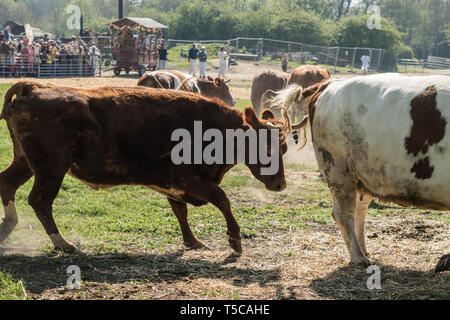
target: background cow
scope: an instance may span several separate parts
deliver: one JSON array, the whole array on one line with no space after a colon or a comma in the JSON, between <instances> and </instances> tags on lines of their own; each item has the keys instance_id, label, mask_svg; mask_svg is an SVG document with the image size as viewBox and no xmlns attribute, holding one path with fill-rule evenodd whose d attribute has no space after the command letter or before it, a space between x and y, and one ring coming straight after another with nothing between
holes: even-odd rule
<instances>
[{"instance_id":1,"label":"background cow","mask_svg":"<svg viewBox=\"0 0 450 320\"><path fill-rule=\"evenodd\" d=\"M306 89L291 87L284 92L285 107L298 108L304 100L309 102L303 111L310 119L314 148L319 167L327 182L333 197L333 215L341 230L353 264L370 264L367 254L364 232L364 221L368 210L368 206L374 197L401 205L437 210L450 210L450 126L450 78L445 76L409 77L392 74L385 74L376 76L358 77L344 81L321 83ZM450 254L443 257L436 267L436 272L450 268Z\"/></svg>"},{"instance_id":2,"label":"background cow","mask_svg":"<svg viewBox=\"0 0 450 320\"><path fill-rule=\"evenodd\" d=\"M289 77L288 81L288 85L296 84L304 88L306 88L322 81L330 79L330 75L329 70L325 67L321 66L309 65L304 65L293 70Z\"/></svg>"},{"instance_id":3,"label":"background cow","mask_svg":"<svg viewBox=\"0 0 450 320\"><path fill-rule=\"evenodd\" d=\"M290 74L286 73L277 71L264 71L254 76L252 84L251 93L251 99L252 105L256 112L264 109L265 101L270 99L274 97L274 92L281 90L285 88ZM267 91L269 94L265 95Z\"/></svg>"},{"instance_id":4,"label":"background cow","mask_svg":"<svg viewBox=\"0 0 450 320\"><path fill-rule=\"evenodd\" d=\"M236 101L232 95L227 84L230 80L226 81L222 78L213 79L209 77L205 79L201 78L196 78L188 74L173 70L165 70L161 71L156 71L145 74L138 80L138 86L144 86L154 88L177 89L181 86L183 90L195 93L200 94L206 97L214 97L218 98L230 106L235 106Z\"/></svg>"},{"instance_id":5,"label":"background cow","mask_svg":"<svg viewBox=\"0 0 450 320\"><path fill-rule=\"evenodd\" d=\"M5 218L0 225L0 243L12 232L18 221L14 202L16 190L34 175L34 184L28 200L51 239L56 249L67 251L73 250L74 246L61 235L53 219L52 204L60 188L66 173L80 180L96 190L118 185L144 185L166 196L180 224L185 245L190 248L198 248L203 246L192 233L187 220L187 203L197 206L212 203L223 213L227 223L230 246L237 252L242 252L240 228L233 216L228 198L219 186L225 174L235 164L221 164L175 165L171 159L171 151L177 143L170 140L174 130L184 128L194 135L194 121L202 121L203 129L217 128L224 134L227 129L257 130L277 127L283 129L283 125L275 120L270 111L265 111L263 120L258 119L252 108L246 108L244 113L234 109L215 99L204 98L199 95L182 91L154 89L139 87L128 88L108 87L81 89L27 82L18 82L7 91L1 118L6 120L14 148L14 159L10 166L0 174L0 194L5 210ZM268 190L282 191L286 185L281 154L288 150L282 135L280 141L278 171L273 175L262 175L260 169L264 167L259 160L252 165L246 156L246 164L254 176L265 185ZM274 152L269 138L266 153ZM249 140L244 141L245 151L249 153Z\"/></svg>"},{"instance_id":6,"label":"background cow","mask_svg":"<svg viewBox=\"0 0 450 320\"><path fill-rule=\"evenodd\" d=\"M322 81L330 79L330 74L327 68L320 66L309 65L305 65L292 70L294 71L290 74L284 87L292 85L297 85L306 88L311 86ZM277 117L281 116L280 103L281 98L277 91L279 91L282 89L275 90L271 89L266 91L263 95L261 100L263 108L271 108L275 115ZM289 115L292 121L301 120L300 113L301 107L299 108L292 108L289 113Z\"/></svg>"}]
</instances>

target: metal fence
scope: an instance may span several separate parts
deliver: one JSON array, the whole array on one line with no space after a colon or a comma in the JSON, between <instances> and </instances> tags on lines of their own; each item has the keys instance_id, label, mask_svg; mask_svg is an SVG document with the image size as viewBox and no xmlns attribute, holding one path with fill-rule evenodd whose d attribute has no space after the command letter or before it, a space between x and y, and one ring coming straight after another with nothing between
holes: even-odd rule
<instances>
[{"instance_id":1,"label":"metal fence","mask_svg":"<svg viewBox=\"0 0 450 320\"><path fill-rule=\"evenodd\" d=\"M78 56L65 56L61 55L57 58L49 60L44 59L46 58L29 60L27 59L23 59L19 56L11 57L0 56L0 77L3 78L31 77L46 78L71 77L87 77L102 76L102 57L95 58Z\"/></svg>"},{"instance_id":2,"label":"metal fence","mask_svg":"<svg viewBox=\"0 0 450 320\"><path fill-rule=\"evenodd\" d=\"M433 56L428 56L427 60L424 63L425 67L431 69L450 69L450 58L439 57Z\"/></svg>"},{"instance_id":3,"label":"metal fence","mask_svg":"<svg viewBox=\"0 0 450 320\"><path fill-rule=\"evenodd\" d=\"M173 47L193 43L198 43L202 44L211 43L223 43L230 42L232 54L232 57L237 59L260 60L272 61L279 60L285 54L289 56L289 61L301 64L312 63L323 64L332 66L336 72L340 68L362 68L361 56L365 55L369 56L371 60L370 70L375 71L379 71L383 70L383 61L386 51L385 49L350 47L334 47L316 46L295 42L261 38L248 38L240 37L235 39L223 40L203 40L199 41L193 40L184 40L168 39L168 49Z\"/></svg>"},{"instance_id":4,"label":"metal fence","mask_svg":"<svg viewBox=\"0 0 450 320\"><path fill-rule=\"evenodd\" d=\"M202 44L214 43L223 44L230 43L232 58L237 59L257 60L279 62L283 55L287 53L291 65L312 63L328 65L331 70L338 72L344 68L346 72L362 66L361 59L362 55L368 55L371 60L370 70L378 72L383 71L392 71L396 69L396 61L390 52L383 49L351 47L334 47L316 46L295 42L261 38L251 38L239 37L234 39L224 40L183 40L171 39L167 40L168 49L178 46L185 46L194 42ZM67 77L102 76L102 59L111 59L110 37L102 36L96 38L87 37L82 39L87 45L96 44L102 55L94 69L90 64L89 59L78 57L72 59L60 57L50 63L21 61L20 57L15 59L14 63L6 61L0 57L0 77ZM75 37L60 38L61 43L67 43L76 39Z\"/></svg>"}]
</instances>

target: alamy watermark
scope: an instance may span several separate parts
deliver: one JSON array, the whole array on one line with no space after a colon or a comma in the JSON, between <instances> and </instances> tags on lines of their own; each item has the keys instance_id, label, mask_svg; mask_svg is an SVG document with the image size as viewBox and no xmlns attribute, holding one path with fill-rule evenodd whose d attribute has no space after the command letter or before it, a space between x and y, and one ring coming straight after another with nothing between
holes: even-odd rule
<instances>
[{"instance_id":1,"label":"alamy watermark","mask_svg":"<svg viewBox=\"0 0 450 320\"><path fill-rule=\"evenodd\" d=\"M202 121L194 121L194 136L186 129L181 128L174 131L171 136L171 141L180 142L171 150L171 160L175 165L188 164L231 164L242 163L268 165L261 168L261 175L275 175L279 170L280 161L279 148L279 130L260 129L258 130L250 129L245 131L242 129L226 129L225 136L220 129L208 129L203 133ZM270 132L270 147L268 144L268 132ZM203 147L204 142L210 142L204 149ZM246 155L249 156L246 162Z\"/></svg>"},{"instance_id":2,"label":"alamy watermark","mask_svg":"<svg viewBox=\"0 0 450 320\"><path fill-rule=\"evenodd\" d=\"M77 290L81 288L81 270L79 266L75 265L69 265L71 266L67 267L66 272L69 276L66 282L67 288L70 290Z\"/></svg>"},{"instance_id":3,"label":"alamy watermark","mask_svg":"<svg viewBox=\"0 0 450 320\"><path fill-rule=\"evenodd\" d=\"M71 16L69 16L66 21L66 25L69 30L79 30L80 28L81 10L79 6L75 5L69 5L66 10L66 13Z\"/></svg>"},{"instance_id":4,"label":"alamy watermark","mask_svg":"<svg viewBox=\"0 0 450 320\"><path fill-rule=\"evenodd\" d=\"M367 14L371 14L370 15L367 21L367 27L371 30L377 29L377 30L381 29L381 8L377 5L372 5L368 7Z\"/></svg>"},{"instance_id":5,"label":"alamy watermark","mask_svg":"<svg viewBox=\"0 0 450 320\"><path fill-rule=\"evenodd\" d=\"M370 290L381 290L381 270L378 266L374 265L372 265L367 268L366 272L367 274L371 274L367 280L367 288Z\"/></svg>"}]
</instances>

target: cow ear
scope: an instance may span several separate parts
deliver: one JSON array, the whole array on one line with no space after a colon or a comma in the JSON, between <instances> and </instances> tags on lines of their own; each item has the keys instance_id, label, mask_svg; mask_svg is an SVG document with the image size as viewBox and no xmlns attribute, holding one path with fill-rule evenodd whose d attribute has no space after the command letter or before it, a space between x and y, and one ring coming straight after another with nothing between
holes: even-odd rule
<instances>
[{"instance_id":1,"label":"cow ear","mask_svg":"<svg viewBox=\"0 0 450 320\"><path fill-rule=\"evenodd\" d=\"M264 109L266 110L263 110L261 114L261 118L264 120L268 120L275 119L275 117L272 111L273 110L268 109Z\"/></svg>"},{"instance_id":2,"label":"cow ear","mask_svg":"<svg viewBox=\"0 0 450 320\"><path fill-rule=\"evenodd\" d=\"M218 77L219 78L215 78L214 83L216 87L218 87L222 85L223 81L223 79Z\"/></svg>"},{"instance_id":3,"label":"cow ear","mask_svg":"<svg viewBox=\"0 0 450 320\"><path fill-rule=\"evenodd\" d=\"M244 122L253 128L257 128L260 124L260 123L254 110L252 107L249 106L245 108L244 113Z\"/></svg>"}]
</instances>

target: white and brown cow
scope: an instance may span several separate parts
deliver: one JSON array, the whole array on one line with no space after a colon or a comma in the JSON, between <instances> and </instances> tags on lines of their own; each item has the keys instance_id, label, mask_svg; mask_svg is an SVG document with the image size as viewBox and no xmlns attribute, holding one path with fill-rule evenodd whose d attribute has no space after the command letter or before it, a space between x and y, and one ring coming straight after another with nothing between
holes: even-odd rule
<instances>
[{"instance_id":1,"label":"white and brown cow","mask_svg":"<svg viewBox=\"0 0 450 320\"><path fill-rule=\"evenodd\" d=\"M364 221L368 210L368 206L374 197L384 201L393 202L401 205L436 210L450 210L450 76L409 77L396 74L384 74L375 76L357 77L350 80L321 83L303 90L299 87L289 87L282 95L287 107L294 108L306 101L308 105L303 110L310 118L313 143L318 165L328 184L333 197L333 215L341 230L351 257L351 262L355 264L369 264L366 248L364 232ZM436 268L436 272L450 268L450 254L443 257Z\"/></svg>"},{"instance_id":2,"label":"white and brown cow","mask_svg":"<svg viewBox=\"0 0 450 320\"><path fill-rule=\"evenodd\" d=\"M173 89L178 89L199 94L206 97L213 98L218 98L230 106L235 106L236 101L232 95L227 84L230 80L225 81L224 79L219 77L214 79L210 77L205 79L201 78L197 78L187 74L174 70L161 70L147 73L140 78L137 85L154 88Z\"/></svg>"}]
</instances>

